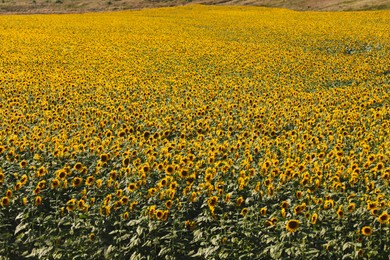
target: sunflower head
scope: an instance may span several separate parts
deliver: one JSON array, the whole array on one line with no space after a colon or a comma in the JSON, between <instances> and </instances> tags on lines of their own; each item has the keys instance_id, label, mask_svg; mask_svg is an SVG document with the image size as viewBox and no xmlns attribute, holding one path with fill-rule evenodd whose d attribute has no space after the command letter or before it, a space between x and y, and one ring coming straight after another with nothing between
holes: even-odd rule
<instances>
[{"instance_id":1,"label":"sunflower head","mask_svg":"<svg viewBox=\"0 0 390 260\"><path fill-rule=\"evenodd\" d=\"M249 208L244 208L242 209L240 214L243 216L246 216L249 210L247 209Z\"/></svg>"},{"instance_id":2,"label":"sunflower head","mask_svg":"<svg viewBox=\"0 0 390 260\"><path fill-rule=\"evenodd\" d=\"M72 182L72 186L75 187L76 187L80 186L82 182L82 178L78 177L75 177Z\"/></svg>"},{"instance_id":3,"label":"sunflower head","mask_svg":"<svg viewBox=\"0 0 390 260\"><path fill-rule=\"evenodd\" d=\"M388 224L389 222L389 214L387 212L383 212L377 219L381 224Z\"/></svg>"},{"instance_id":4,"label":"sunflower head","mask_svg":"<svg viewBox=\"0 0 390 260\"><path fill-rule=\"evenodd\" d=\"M215 207L218 202L218 198L217 196L213 196L209 198L208 201L208 205L211 207Z\"/></svg>"},{"instance_id":5,"label":"sunflower head","mask_svg":"<svg viewBox=\"0 0 390 260\"><path fill-rule=\"evenodd\" d=\"M53 178L55 179L52 179L51 184L52 188L55 189L59 187L60 185L60 180L57 179L57 178Z\"/></svg>"},{"instance_id":6,"label":"sunflower head","mask_svg":"<svg viewBox=\"0 0 390 260\"><path fill-rule=\"evenodd\" d=\"M292 219L287 222L286 227L287 231L288 231L292 233L298 230L299 228L300 223L299 220Z\"/></svg>"},{"instance_id":7,"label":"sunflower head","mask_svg":"<svg viewBox=\"0 0 390 260\"><path fill-rule=\"evenodd\" d=\"M318 215L319 214L315 213L311 216L311 222L313 225L316 224L316 223L318 219Z\"/></svg>"},{"instance_id":8,"label":"sunflower head","mask_svg":"<svg viewBox=\"0 0 390 260\"><path fill-rule=\"evenodd\" d=\"M162 210L159 209L155 211L155 215L158 220L162 220L164 213Z\"/></svg>"},{"instance_id":9,"label":"sunflower head","mask_svg":"<svg viewBox=\"0 0 390 260\"><path fill-rule=\"evenodd\" d=\"M36 196L35 199L35 205L38 206L42 203L42 198L40 196Z\"/></svg>"},{"instance_id":10,"label":"sunflower head","mask_svg":"<svg viewBox=\"0 0 390 260\"><path fill-rule=\"evenodd\" d=\"M109 155L105 153L104 153L100 155L100 159L103 163L108 161L109 159Z\"/></svg>"},{"instance_id":11,"label":"sunflower head","mask_svg":"<svg viewBox=\"0 0 390 260\"><path fill-rule=\"evenodd\" d=\"M364 226L361 230L361 231L364 236L368 236L372 235L373 231L371 227L369 226Z\"/></svg>"},{"instance_id":12,"label":"sunflower head","mask_svg":"<svg viewBox=\"0 0 390 260\"><path fill-rule=\"evenodd\" d=\"M9 197L3 197L1 200L1 206L6 207L10 205L10 201Z\"/></svg>"}]
</instances>

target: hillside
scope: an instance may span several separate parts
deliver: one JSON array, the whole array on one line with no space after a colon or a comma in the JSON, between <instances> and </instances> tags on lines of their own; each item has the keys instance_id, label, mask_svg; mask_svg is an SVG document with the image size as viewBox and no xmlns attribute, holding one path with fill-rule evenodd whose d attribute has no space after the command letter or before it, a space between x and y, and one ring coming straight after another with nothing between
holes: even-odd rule
<instances>
[{"instance_id":1,"label":"hillside","mask_svg":"<svg viewBox=\"0 0 390 260\"><path fill-rule=\"evenodd\" d=\"M297 0L293 1L279 0L193 0L195 1L187 0L100 0L96 1L88 0L0 0L0 13L6 14L21 13L69 13L92 12L111 11L131 9L139 9L157 7L164 7L191 4L192 3L214 5L246 5L272 7L286 8L303 11L307 10L330 11L370 10L390 9L390 0L326 0L322 1L312 0Z\"/></svg>"}]
</instances>

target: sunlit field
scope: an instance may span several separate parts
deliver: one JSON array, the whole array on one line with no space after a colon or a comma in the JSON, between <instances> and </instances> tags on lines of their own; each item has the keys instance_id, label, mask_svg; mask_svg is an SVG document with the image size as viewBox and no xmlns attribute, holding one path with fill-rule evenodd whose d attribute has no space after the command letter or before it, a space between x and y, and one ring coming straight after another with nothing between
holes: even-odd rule
<instances>
[{"instance_id":1,"label":"sunlit field","mask_svg":"<svg viewBox=\"0 0 390 260\"><path fill-rule=\"evenodd\" d=\"M216 7L192 6L122 12L66 15L0 15L0 258L5 259L130 259L251 259L290 258L297 259L387 259L390 252L390 29L390 11L364 12L303 12L255 7Z\"/></svg>"}]
</instances>

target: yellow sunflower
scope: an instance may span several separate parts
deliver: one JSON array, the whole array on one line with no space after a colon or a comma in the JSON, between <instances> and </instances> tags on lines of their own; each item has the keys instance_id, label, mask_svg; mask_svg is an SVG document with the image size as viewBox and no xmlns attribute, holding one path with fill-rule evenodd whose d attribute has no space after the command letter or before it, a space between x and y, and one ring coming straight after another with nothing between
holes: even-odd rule
<instances>
[{"instance_id":1,"label":"yellow sunflower","mask_svg":"<svg viewBox=\"0 0 390 260\"><path fill-rule=\"evenodd\" d=\"M373 232L372 228L369 226L364 226L361 230L362 234L365 236L371 236Z\"/></svg>"},{"instance_id":2,"label":"yellow sunflower","mask_svg":"<svg viewBox=\"0 0 390 260\"><path fill-rule=\"evenodd\" d=\"M295 232L299 229L300 223L300 221L298 220L292 219L287 222L286 227L287 231L291 232L291 233Z\"/></svg>"}]
</instances>

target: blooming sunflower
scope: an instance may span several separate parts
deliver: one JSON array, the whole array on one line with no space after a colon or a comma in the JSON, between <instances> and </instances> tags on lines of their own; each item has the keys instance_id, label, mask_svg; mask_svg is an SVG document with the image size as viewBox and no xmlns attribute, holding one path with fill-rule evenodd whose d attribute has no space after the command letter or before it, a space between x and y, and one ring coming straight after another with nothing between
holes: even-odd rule
<instances>
[{"instance_id":1,"label":"blooming sunflower","mask_svg":"<svg viewBox=\"0 0 390 260\"><path fill-rule=\"evenodd\" d=\"M388 224L389 222L389 214L387 212L383 212L377 219L381 224Z\"/></svg>"},{"instance_id":2,"label":"blooming sunflower","mask_svg":"<svg viewBox=\"0 0 390 260\"><path fill-rule=\"evenodd\" d=\"M372 235L373 231L371 227L369 226L364 226L361 230L361 231L364 236L368 236Z\"/></svg>"},{"instance_id":3,"label":"blooming sunflower","mask_svg":"<svg viewBox=\"0 0 390 260\"><path fill-rule=\"evenodd\" d=\"M286 225L286 229L290 232L292 233L298 230L299 228L300 223L299 220L291 219L293 220L289 220Z\"/></svg>"},{"instance_id":4,"label":"blooming sunflower","mask_svg":"<svg viewBox=\"0 0 390 260\"><path fill-rule=\"evenodd\" d=\"M4 208L5 207L10 205L10 201L9 197L3 197L1 200L1 204Z\"/></svg>"}]
</instances>

